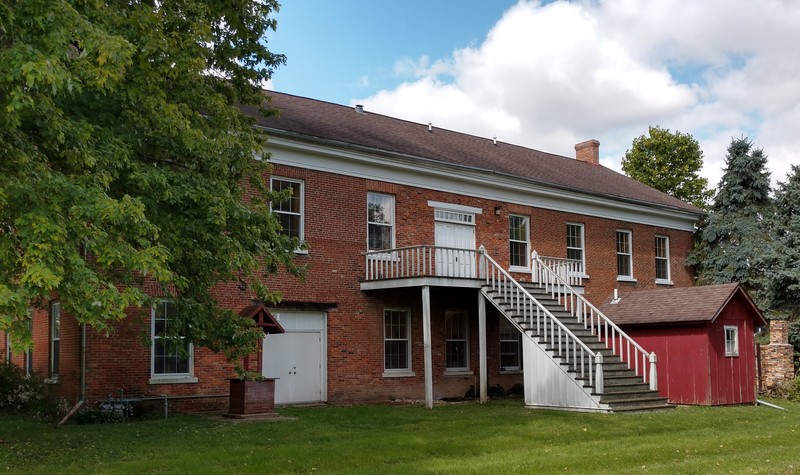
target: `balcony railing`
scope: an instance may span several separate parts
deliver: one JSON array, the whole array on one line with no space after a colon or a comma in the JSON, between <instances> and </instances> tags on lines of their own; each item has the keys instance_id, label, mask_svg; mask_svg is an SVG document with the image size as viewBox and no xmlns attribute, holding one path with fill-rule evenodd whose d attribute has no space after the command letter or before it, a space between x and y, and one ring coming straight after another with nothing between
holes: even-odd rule
<instances>
[{"instance_id":1,"label":"balcony railing","mask_svg":"<svg viewBox=\"0 0 800 475\"><path fill-rule=\"evenodd\" d=\"M370 281L386 279L393 279L423 277L478 278L480 252L477 250L425 245L414 246L369 252L365 253L365 280Z\"/></svg>"}]
</instances>

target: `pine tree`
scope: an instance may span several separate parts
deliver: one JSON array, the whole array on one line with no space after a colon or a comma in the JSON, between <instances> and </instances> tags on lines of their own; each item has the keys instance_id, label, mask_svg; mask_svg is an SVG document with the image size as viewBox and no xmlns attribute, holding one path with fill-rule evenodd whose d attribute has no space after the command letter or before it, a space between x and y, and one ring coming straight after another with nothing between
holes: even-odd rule
<instances>
[{"instance_id":1,"label":"pine tree","mask_svg":"<svg viewBox=\"0 0 800 475\"><path fill-rule=\"evenodd\" d=\"M793 165L788 179L785 183L780 183L775 195L775 211L771 218L771 231L772 239L768 255L770 267L767 276L767 294L771 310L779 312L791 318L800 318L800 166Z\"/></svg>"},{"instance_id":2,"label":"pine tree","mask_svg":"<svg viewBox=\"0 0 800 475\"><path fill-rule=\"evenodd\" d=\"M696 234L696 246L687 260L688 264L695 265L700 282L713 284L739 282L761 302L764 294L765 262L765 253L769 237L767 224L772 208L770 193L770 174L766 167L767 158L761 149L752 149L752 142L745 138L733 140L728 149L723 177L709 213Z\"/></svg>"}]
</instances>

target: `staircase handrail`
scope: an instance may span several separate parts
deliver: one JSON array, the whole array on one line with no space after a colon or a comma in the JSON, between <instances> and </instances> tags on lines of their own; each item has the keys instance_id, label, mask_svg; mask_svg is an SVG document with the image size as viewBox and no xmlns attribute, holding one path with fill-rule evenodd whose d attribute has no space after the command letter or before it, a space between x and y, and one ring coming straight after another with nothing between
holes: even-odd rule
<instances>
[{"instance_id":1,"label":"staircase handrail","mask_svg":"<svg viewBox=\"0 0 800 475\"><path fill-rule=\"evenodd\" d=\"M550 320L551 324L555 324L567 337L573 343L574 347L580 347L588 356L590 361L588 373L590 386L595 386L595 390L598 394L603 392L603 384L602 369L603 357L600 351L596 353L590 348L557 318L540 302L534 297L515 279L487 253L484 246L481 246L478 251L483 257L485 262L491 264L492 269L502 276L506 281L511 283L516 289L519 292L531 302ZM488 286L492 275L488 269L481 269L481 274ZM520 327L516 322L512 322L515 326ZM567 359L569 349L567 347ZM597 369L593 371L595 365Z\"/></svg>"},{"instance_id":2,"label":"staircase handrail","mask_svg":"<svg viewBox=\"0 0 800 475\"><path fill-rule=\"evenodd\" d=\"M613 354L618 356L638 375L642 376L645 382L650 382L650 389L657 390L656 373L656 357L655 352L647 352L639 343L634 340L595 306L573 288L552 269L543 263L537 252L533 250L532 255L533 262L538 265L532 265L532 269L547 273L548 280L543 284L539 278L538 281L546 288L549 283L552 296L558 295L561 299L563 290L563 302L565 309L569 312L602 341L603 325L605 325L605 341L606 347L611 349ZM634 367L631 368L630 347L634 347ZM627 358L625 358L622 345L624 341L628 346ZM649 378L644 368L647 362L650 362ZM641 354L643 363L640 370L639 359L637 354ZM586 308L590 309L587 322ZM615 343L615 339L619 340L619 346ZM578 313L580 309L584 309L579 316ZM596 327L594 315L597 317ZM611 327L610 337L608 327ZM620 338L615 338L615 332ZM579 304L575 304L576 300Z\"/></svg>"}]
</instances>

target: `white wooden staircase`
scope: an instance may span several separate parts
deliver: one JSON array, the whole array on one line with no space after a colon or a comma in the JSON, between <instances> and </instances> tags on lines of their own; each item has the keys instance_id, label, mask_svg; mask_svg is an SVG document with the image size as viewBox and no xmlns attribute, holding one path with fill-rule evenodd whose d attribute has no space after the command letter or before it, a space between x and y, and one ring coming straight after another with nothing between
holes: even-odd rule
<instances>
[{"instance_id":1,"label":"white wooden staircase","mask_svg":"<svg viewBox=\"0 0 800 475\"><path fill-rule=\"evenodd\" d=\"M481 275L485 280L480 292L523 334L523 362L526 404L530 406L591 411L611 411L615 412L657 410L672 408L658 393L655 366L655 355L648 353L591 304L568 282L574 272L573 264L565 260L543 259L534 253L532 257L532 283L517 282L482 249Z\"/></svg>"}]
</instances>

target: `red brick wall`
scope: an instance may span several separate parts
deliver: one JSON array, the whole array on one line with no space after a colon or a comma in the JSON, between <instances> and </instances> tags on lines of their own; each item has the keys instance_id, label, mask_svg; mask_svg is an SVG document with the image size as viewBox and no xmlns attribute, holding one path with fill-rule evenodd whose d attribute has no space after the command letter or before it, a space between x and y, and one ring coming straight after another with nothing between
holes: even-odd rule
<instances>
[{"instance_id":1,"label":"red brick wall","mask_svg":"<svg viewBox=\"0 0 800 475\"><path fill-rule=\"evenodd\" d=\"M421 294L420 289L362 292L358 283L363 276L366 245L366 194L371 191L392 194L396 199L396 246L434 244L434 211L428 200L460 204L483 209L476 218L476 246L484 245L491 256L500 263L508 263L508 213L530 215L531 249L547 256L566 257L566 223L584 223L587 272L586 296L597 304L617 288L624 290L655 288L654 235L669 235L672 277L675 286L692 285L692 276L682 263L692 243L690 233L542 209L419 188L275 165L273 175L304 180L305 238L310 247L308 254L297 254L297 263L309 265L306 281L299 281L282 271L267 279L268 286L283 293L282 309L303 308L311 304L327 311L327 336L328 400L332 402L371 401L398 398L423 399L424 383ZM109 337L88 330L87 389L91 401L120 394L121 389L128 396L157 397L163 394L193 396L227 394L232 368L222 357L196 347L194 373L199 382L186 384L150 384L150 347L142 342L149 336L149 312L132 312L129 319L112 326ZM477 290L433 289L431 295L434 396L461 396L478 380ZM386 306L411 308L413 377L383 378L383 310ZM470 316L470 376L448 376L444 370L444 312L449 309L466 309ZM62 326L62 395L76 398L76 366L79 362L79 327L65 317ZM500 383L506 390L523 379L521 374L499 374L498 313L488 304L488 362L490 387ZM616 283L616 229L632 230L635 285ZM249 289L241 290L236 282L217 286L216 295L221 303L237 311L250 303L253 296ZM222 409L228 404L225 397L169 402L173 410ZM36 364L47 368L47 331L37 313ZM494 207L500 206L500 216L494 215Z\"/></svg>"}]
</instances>

